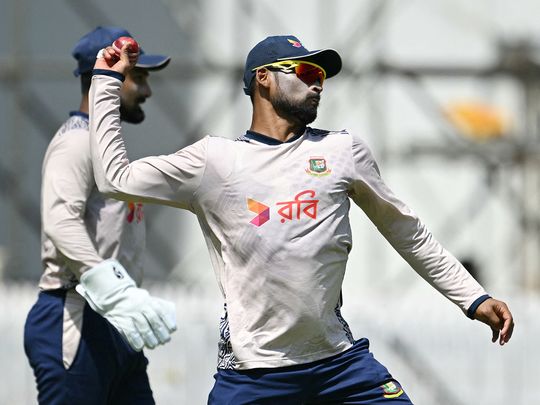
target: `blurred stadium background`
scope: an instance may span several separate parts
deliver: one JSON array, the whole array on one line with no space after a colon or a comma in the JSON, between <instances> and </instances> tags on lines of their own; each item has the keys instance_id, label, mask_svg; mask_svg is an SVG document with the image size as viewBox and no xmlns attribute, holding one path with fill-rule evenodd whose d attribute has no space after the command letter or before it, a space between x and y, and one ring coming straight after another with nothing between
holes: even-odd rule
<instances>
[{"instance_id":1,"label":"blurred stadium background","mask_svg":"<svg viewBox=\"0 0 540 405\"><path fill-rule=\"evenodd\" d=\"M369 337L376 356L391 369L418 405L530 405L538 402L536 384L540 375L540 355L535 342L540 341L540 143L540 2L533 0L406 0L300 0L295 2L280 0L181 0L122 0L0 0L0 251L0 404L35 404L34 380L22 349L22 328L26 314L36 296L40 265L39 189L41 160L48 141L70 110L79 107L79 84L72 74L75 65L70 53L75 41L97 25L120 25L130 30L147 52L171 54L172 64L150 78L155 95L146 103L147 119L142 125L125 127L131 157L172 152L208 133L234 138L243 132L250 124L250 103L241 90L242 65L249 49L266 35L295 34L309 48L334 47L344 58L344 71L326 84L319 117L314 126L332 129L350 128L367 140L379 162L383 176L393 189L418 212L439 240L467 265L493 295L508 301L518 323L513 341L502 349L490 343L490 330L469 320L418 277L384 241L358 208L351 209L355 242L344 287L344 313L356 335ZM180 329L170 344L149 353L151 381L159 404L203 404L213 381L217 348L217 321L222 307L203 240L193 215L169 208L146 206L148 237L147 288L178 302Z\"/></svg>"}]
</instances>

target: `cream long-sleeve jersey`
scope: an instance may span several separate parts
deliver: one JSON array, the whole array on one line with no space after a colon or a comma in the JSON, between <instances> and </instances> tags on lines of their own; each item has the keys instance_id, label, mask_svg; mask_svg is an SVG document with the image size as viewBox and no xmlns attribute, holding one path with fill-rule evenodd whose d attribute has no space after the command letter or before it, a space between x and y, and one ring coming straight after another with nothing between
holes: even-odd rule
<instances>
[{"instance_id":1,"label":"cream long-sleeve jersey","mask_svg":"<svg viewBox=\"0 0 540 405\"><path fill-rule=\"evenodd\" d=\"M221 320L218 367L240 369L284 366L315 361L342 352L351 346L353 338L347 324L340 314L342 282L352 241L348 212L352 201L361 208L389 242L420 276L466 312L487 296L484 290L452 255L441 246L411 209L396 197L383 181L373 157L365 143L345 131L329 131L307 128L304 133L284 143L249 131L235 140L209 136L170 155L148 157L129 162L122 138L119 116L119 91L121 82L116 74L95 73L90 93L91 145L96 182L100 190L122 199L134 198L189 210L197 216L208 247L215 273L225 304L225 313Z\"/></svg>"},{"instance_id":2,"label":"cream long-sleeve jersey","mask_svg":"<svg viewBox=\"0 0 540 405\"><path fill-rule=\"evenodd\" d=\"M42 167L41 209L42 225L42 240L41 251L43 271L39 284L40 289L47 290L62 288L69 289L76 285L82 273L105 259L116 258L123 264L137 282L141 283L143 267L142 263L145 241L145 228L142 203L133 202L127 203L106 197L98 191L94 179L90 151L88 114L75 112L59 129L48 146Z\"/></svg>"}]
</instances>

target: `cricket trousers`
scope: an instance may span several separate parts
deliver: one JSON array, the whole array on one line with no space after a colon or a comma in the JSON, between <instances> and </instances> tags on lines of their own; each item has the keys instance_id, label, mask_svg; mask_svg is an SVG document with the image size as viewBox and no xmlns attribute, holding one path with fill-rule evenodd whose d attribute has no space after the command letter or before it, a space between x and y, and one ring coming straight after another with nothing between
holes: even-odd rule
<instances>
[{"instance_id":1,"label":"cricket trousers","mask_svg":"<svg viewBox=\"0 0 540 405\"><path fill-rule=\"evenodd\" d=\"M216 381L208 399L208 405L288 405L331 404L394 405L413 404L398 382L391 375L385 367L377 361L369 350L369 341L361 338L347 351L329 358L310 363L273 369L269 368L262 369L240 370L219 369L214 377Z\"/></svg>"},{"instance_id":2,"label":"cricket trousers","mask_svg":"<svg viewBox=\"0 0 540 405\"><path fill-rule=\"evenodd\" d=\"M113 326L104 318L92 310L80 295L73 290L40 291L37 301L30 310L26 320L24 332L24 348L36 379L39 405L155 405L146 370L148 362L143 353L132 350Z\"/></svg>"}]
</instances>

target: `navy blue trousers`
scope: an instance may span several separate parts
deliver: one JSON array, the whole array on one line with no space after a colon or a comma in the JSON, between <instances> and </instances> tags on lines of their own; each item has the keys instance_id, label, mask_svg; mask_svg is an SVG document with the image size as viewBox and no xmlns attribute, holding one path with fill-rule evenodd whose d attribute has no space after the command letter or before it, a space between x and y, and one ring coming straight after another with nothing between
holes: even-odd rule
<instances>
[{"instance_id":1,"label":"navy blue trousers","mask_svg":"<svg viewBox=\"0 0 540 405\"><path fill-rule=\"evenodd\" d=\"M412 403L397 381L390 374L386 368L377 361L369 350L369 340L360 338L349 350L335 356L311 363L273 369L232 370L220 369L214 377L216 381L208 399L208 405L266 405L341 404L386 405L403 405Z\"/></svg>"},{"instance_id":2,"label":"navy blue trousers","mask_svg":"<svg viewBox=\"0 0 540 405\"><path fill-rule=\"evenodd\" d=\"M66 369L63 362L62 349L65 291L57 290L48 292L40 292L37 301L31 309L26 320L24 334L24 348L35 376L38 390L38 403L44 405L143 405L155 404L146 371L148 362L143 353L132 350L112 325L88 306L84 307L81 336L73 363Z\"/></svg>"}]
</instances>

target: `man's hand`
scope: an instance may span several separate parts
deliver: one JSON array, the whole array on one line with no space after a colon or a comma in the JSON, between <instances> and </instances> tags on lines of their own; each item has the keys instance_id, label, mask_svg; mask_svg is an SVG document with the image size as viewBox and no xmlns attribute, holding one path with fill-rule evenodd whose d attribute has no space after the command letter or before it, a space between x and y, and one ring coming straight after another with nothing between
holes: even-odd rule
<instances>
[{"instance_id":1,"label":"man's hand","mask_svg":"<svg viewBox=\"0 0 540 405\"><path fill-rule=\"evenodd\" d=\"M498 338L501 346L509 341L513 333L514 325L513 316L505 303L492 298L489 298L478 307L475 312L473 318L482 322L491 327L493 335L492 338L492 342L496 342Z\"/></svg>"},{"instance_id":2,"label":"man's hand","mask_svg":"<svg viewBox=\"0 0 540 405\"><path fill-rule=\"evenodd\" d=\"M120 51L120 55L116 52L113 46L109 46L99 51L95 61L94 69L98 69L111 70L126 75L128 71L135 67L140 52L129 52L130 48L130 44L125 43Z\"/></svg>"},{"instance_id":3,"label":"man's hand","mask_svg":"<svg viewBox=\"0 0 540 405\"><path fill-rule=\"evenodd\" d=\"M133 280L118 261L110 259L104 261L87 271L81 276L80 283L75 289L84 297L92 309L108 320L120 333L134 350L139 351L145 346L151 349L170 340L170 334L176 330L176 322L175 307L172 302L153 297L145 290L137 287Z\"/></svg>"}]
</instances>

